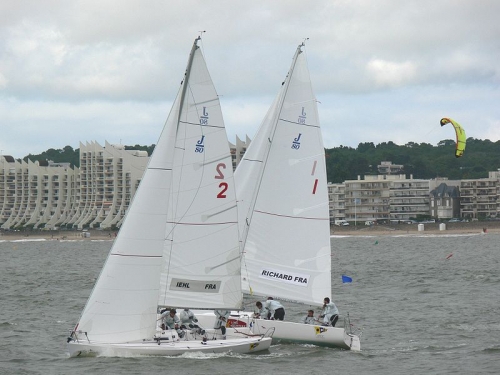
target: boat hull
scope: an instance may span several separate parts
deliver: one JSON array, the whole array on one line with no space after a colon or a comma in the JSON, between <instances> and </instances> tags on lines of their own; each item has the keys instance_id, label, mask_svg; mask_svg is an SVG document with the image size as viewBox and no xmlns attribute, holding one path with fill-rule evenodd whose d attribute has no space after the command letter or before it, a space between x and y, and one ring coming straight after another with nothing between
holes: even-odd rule
<instances>
[{"instance_id":1,"label":"boat hull","mask_svg":"<svg viewBox=\"0 0 500 375\"><path fill-rule=\"evenodd\" d=\"M81 341L79 342L70 342L67 347L70 357L88 356L123 357L152 356L175 356L194 352L211 354L214 353L232 353L245 354L256 353L268 350L271 344L272 339L268 337L262 338L249 337L247 338L229 339L225 340L189 341L168 342L146 341L134 343L94 343Z\"/></svg>"},{"instance_id":2,"label":"boat hull","mask_svg":"<svg viewBox=\"0 0 500 375\"><path fill-rule=\"evenodd\" d=\"M251 317L252 313L238 313L233 312L230 317L227 326L229 331L233 329L237 332L243 327L250 328L254 334L264 334L270 330L274 330L272 338L274 343L281 341L316 345L327 347L342 348L340 349L360 351L360 341L359 336L349 333L343 328L304 324L285 321L257 319ZM206 326L212 326L215 319L214 313L197 311L196 315L201 325Z\"/></svg>"}]
</instances>

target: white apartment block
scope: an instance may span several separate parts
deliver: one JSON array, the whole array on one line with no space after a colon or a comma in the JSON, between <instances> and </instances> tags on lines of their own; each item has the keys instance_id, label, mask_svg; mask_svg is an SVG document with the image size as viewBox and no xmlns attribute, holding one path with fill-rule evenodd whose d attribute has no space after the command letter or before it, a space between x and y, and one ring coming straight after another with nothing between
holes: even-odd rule
<instances>
[{"instance_id":1,"label":"white apartment block","mask_svg":"<svg viewBox=\"0 0 500 375\"><path fill-rule=\"evenodd\" d=\"M413 179L413 175L408 178L403 174L397 175L366 175L363 180L359 175L357 180L349 180L345 181L345 212L346 220L351 221L358 221L362 222L367 221L407 220L418 215L429 215L429 180Z\"/></svg>"},{"instance_id":2,"label":"white apartment block","mask_svg":"<svg viewBox=\"0 0 500 375\"><path fill-rule=\"evenodd\" d=\"M389 183L388 179L394 176L379 175L375 176L367 175L363 181L359 175L357 180L345 180L345 206L346 220L352 222L371 220L389 220L389 202L390 196Z\"/></svg>"},{"instance_id":3,"label":"white apartment block","mask_svg":"<svg viewBox=\"0 0 500 375\"><path fill-rule=\"evenodd\" d=\"M328 183L329 205L330 221L332 225L336 220L346 220L345 193L345 184L339 183Z\"/></svg>"},{"instance_id":4,"label":"white apartment block","mask_svg":"<svg viewBox=\"0 0 500 375\"><path fill-rule=\"evenodd\" d=\"M378 172L381 174L391 175L392 174L399 174L403 171L404 167L404 165L394 164L393 165L391 161L382 161L380 165L377 166Z\"/></svg>"},{"instance_id":5,"label":"white apartment block","mask_svg":"<svg viewBox=\"0 0 500 375\"><path fill-rule=\"evenodd\" d=\"M84 144L80 143L80 165L79 184L76 190L75 203L67 221L62 223L80 229L85 227L106 229L120 226L132 199L138 187L149 160L147 152L136 150L125 150L123 145L112 145L106 142L104 148L96 142Z\"/></svg>"},{"instance_id":6,"label":"white apartment block","mask_svg":"<svg viewBox=\"0 0 500 375\"><path fill-rule=\"evenodd\" d=\"M247 135L245 142L241 140L240 139L240 138L236 136L236 144L229 143L233 166L233 170L235 170L237 166L242 159L245 153L251 142L250 138Z\"/></svg>"},{"instance_id":7,"label":"white apartment block","mask_svg":"<svg viewBox=\"0 0 500 375\"><path fill-rule=\"evenodd\" d=\"M496 173L497 172L490 172L490 178L461 180L460 187L460 213L461 217L470 219L475 218L481 218L496 217L499 211L498 207L499 203L499 189L500 181Z\"/></svg>"},{"instance_id":8,"label":"white apartment block","mask_svg":"<svg viewBox=\"0 0 500 375\"><path fill-rule=\"evenodd\" d=\"M104 147L95 142L80 143L80 168L71 168L68 163L17 161L11 156L0 155L0 229L8 229L26 227L52 229L62 227L82 229L86 227L107 229L120 227L126 212L137 189L149 161L147 151L125 150L124 145L113 145L106 142ZM246 143L237 138L236 145L229 144L233 158L233 168L239 163L250 141L247 136Z\"/></svg>"},{"instance_id":9,"label":"white apartment block","mask_svg":"<svg viewBox=\"0 0 500 375\"><path fill-rule=\"evenodd\" d=\"M429 215L429 180L417 179L413 179L412 174L408 180L405 175L399 175L399 178L396 178L390 181L390 190L389 194L390 200L390 205L389 207L391 220L408 220L411 218L415 218L419 215Z\"/></svg>"},{"instance_id":10,"label":"white apartment block","mask_svg":"<svg viewBox=\"0 0 500 375\"><path fill-rule=\"evenodd\" d=\"M63 226L80 228L89 227L111 228L119 226L141 179L149 159L146 151L126 150L122 147L106 143L104 148L95 142L80 145L80 168L70 169L69 165L41 162L19 162L9 156L0 156L0 228L5 229L20 227L27 227L51 229Z\"/></svg>"},{"instance_id":11,"label":"white apartment block","mask_svg":"<svg viewBox=\"0 0 500 375\"><path fill-rule=\"evenodd\" d=\"M24 226L31 226L36 227L47 224L51 225L65 215L72 202L74 194L75 183L78 173L78 169L72 169L67 165L33 162L17 162L10 156L1 155L0 160L0 228L5 229Z\"/></svg>"}]
</instances>

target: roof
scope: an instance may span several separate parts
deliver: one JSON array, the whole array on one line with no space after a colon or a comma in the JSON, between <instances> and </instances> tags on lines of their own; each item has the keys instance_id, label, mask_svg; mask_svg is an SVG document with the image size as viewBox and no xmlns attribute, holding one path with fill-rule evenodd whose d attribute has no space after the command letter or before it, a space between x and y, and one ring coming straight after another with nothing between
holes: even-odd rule
<instances>
[{"instance_id":1,"label":"roof","mask_svg":"<svg viewBox=\"0 0 500 375\"><path fill-rule=\"evenodd\" d=\"M430 192L430 194L437 198L438 197L445 197L447 196L453 198L459 198L459 191L458 187L454 186L449 186L445 183L441 183L438 187Z\"/></svg>"}]
</instances>

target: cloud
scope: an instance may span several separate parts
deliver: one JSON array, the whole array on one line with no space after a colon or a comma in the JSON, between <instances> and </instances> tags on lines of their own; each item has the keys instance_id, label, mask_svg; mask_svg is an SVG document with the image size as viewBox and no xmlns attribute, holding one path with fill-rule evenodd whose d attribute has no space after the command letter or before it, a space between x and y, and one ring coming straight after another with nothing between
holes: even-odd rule
<instances>
[{"instance_id":1,"label":"cloud","mask_svg":"<svg viewBox=\"0 0 500 375\"><path fill-rule=\"evenodd\" d=\"M287 73L296 46L308 37L305 49L315 92L321 103L319 110L326 146L331 147L341 144L355 146L360 142L428 140L436 144L441 135L434 129L427 136L414 130L427 124L431 130L436 119L447 115L458 120L477 138L498 137L493 125L499 122L500 52L498 46L500 2L493 0L474 2L463 0L428 0L403 2L395 0L323 0L311 2L227 0L212 2L198 0L170 1L97 0L73 1L48 0L41 2L20 0L0 2L0 123L2 130L1 148L15 150L19 157L51 147L78 146L78 141L118 142L120 138L130 143L154 144L176 93L185 68L191 44L201 30L207 30L201 43L211 75L220 97L230 138L253 136ZM20 139L18 133L31 134Z\"/></svg>"},{"instance_id":2,"label":"cloud","mask_svg":"<svg viewBox=\"0 0 500 375\"><path fill-rule=\"evenodd\" d=\"M408 62L399 63L377 59L373 59L368 62L366 69L367 69L367 74L374 80L378 87L390 87L392 88L401 86L412 82L416 75L417 69L414 63Z\"/></svg>"}]
</instances>

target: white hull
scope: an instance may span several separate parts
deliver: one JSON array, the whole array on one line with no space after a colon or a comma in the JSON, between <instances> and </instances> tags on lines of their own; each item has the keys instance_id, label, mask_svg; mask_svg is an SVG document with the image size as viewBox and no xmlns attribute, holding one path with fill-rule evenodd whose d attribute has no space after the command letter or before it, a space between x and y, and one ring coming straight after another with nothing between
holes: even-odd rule
<instances>
[{"instance_id":1,"label":"white hull","mask_svg":"<svg viewBox=\"0 0 500 375\"><path fill-rule=\"evenodd\" d=\"M241 330L237 327L251 327L253 334L263 334L274 328L273 341L284 341L339 348L349 350L360 351L360 340L358 336L347 332L344 328L336 327L327 327L284 321L256 319L252 318L252 313L244 313L232 313L228 322L233 325L235 332ZM214 313L197 311L196 315L199 321L202 326L212 326L215 318ZM228 332L233 329L228 328Z\"/></svg>"},{"instance_id":2,"label":"white hull","mask_svg":"<svg viewBox=\"0 0 500 375\"><path fill-rule=\"evenodd\" d=\"M208 340L203 342L200 336L198 340L160 341L159 345L157 341L145 341L133 343L93 343L83 340L70 342L67 347L70 357L87 356L122 357L153 356L176 356L188 353L198 352L205 353L233 353L244 354L255 353L268 350L271 344L271 338L267 337L251 337L229 338L225 340Z\"/></svg>"}]
</instances>

